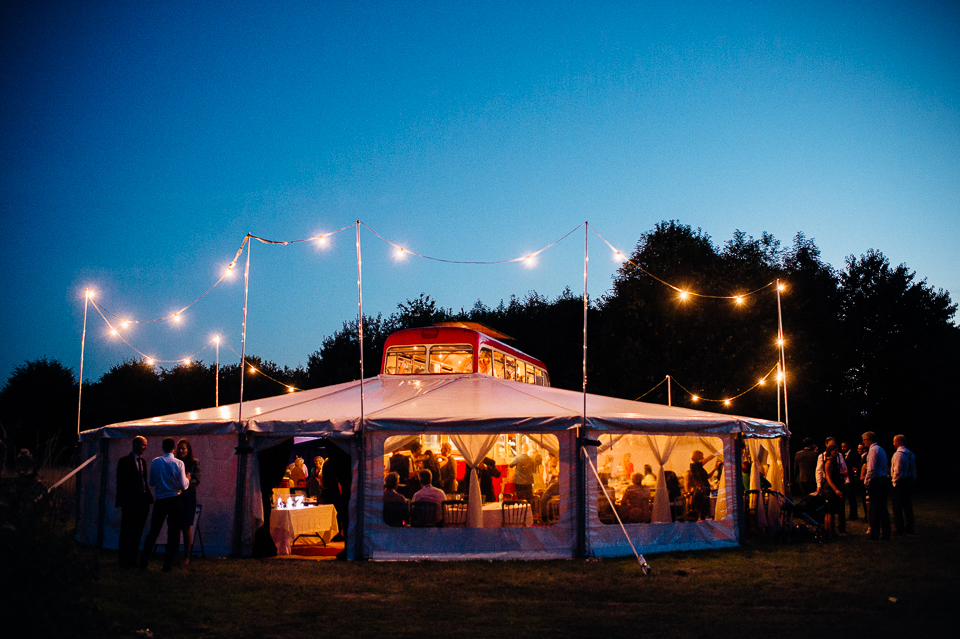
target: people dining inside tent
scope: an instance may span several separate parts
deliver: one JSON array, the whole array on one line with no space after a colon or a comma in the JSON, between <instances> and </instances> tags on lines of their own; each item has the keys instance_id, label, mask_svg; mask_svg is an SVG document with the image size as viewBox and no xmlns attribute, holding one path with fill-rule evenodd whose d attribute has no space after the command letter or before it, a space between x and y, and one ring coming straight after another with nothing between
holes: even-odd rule
<instances>
[{"instance_id":1,"label":"people dining inside tent","mask_svg":"<svg viewBox=\"0 0 960 639\"><path fill-rule=\"evenodd\" d=\"M388 437L383 456L384 480L383 522L392 527L446 526L445 516L457 516L457 521L448 525L462 528L462 509L471 502L472 485L479 489L477 503L479 510L470 527L500 527L507 525L524 527L556 524L560 513L559 501L560 493L558 446L556 436L511 434L487 436L490 444L472 466L457 444L458 437L445 435L425 435ZM438 504L434 521L424 523L417 518L415 510L427 510L415 503L421 501L432 501ZM527 504L518 525L515 517L503 518L504 501ZM409 473L407 481L403 483L401 471ZM464 505L459 507L452 506L453 501Z\"/></svg>"}]
</instances>

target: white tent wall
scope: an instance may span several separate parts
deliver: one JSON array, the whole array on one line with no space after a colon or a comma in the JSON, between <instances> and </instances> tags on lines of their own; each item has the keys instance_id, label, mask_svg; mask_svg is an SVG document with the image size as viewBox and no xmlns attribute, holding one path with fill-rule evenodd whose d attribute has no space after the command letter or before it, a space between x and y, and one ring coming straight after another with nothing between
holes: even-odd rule
<instances>
[{"instance_id":1,"label":"white tent wall","mask_svg":"<svg viewBox=\"0 0 960 639\"><path fill-rule=\"evenodd\" d=\"M147 438L147 448L144 456L148 464L154 458L162 455L162 441L166 436L178 440L185 436L190 442L201 469L201 483L197 490L197 503L203 506L199 524L205 554L223 557L231 553L235 502L235 491L237 464L235 449L237 438L235 434L200 435L193 433L178 434L171 429L151 432L146 428L102 429L85 432L82 448L84 460L97 453L101 456L81 472L80 503L80 520L76 539L82 543L94 545L100 540L103 548L117 549L121 517L121 509L115 507L116 491L116 470L119 459L131 452L133 436L142 435ZM166 536L164 532L157 542L165 544ZM148 518L144 537L151 523ZM199 542L195 540L195 547L199 549Z\"/></svg>"},{"instance_id":2,"label":"white tent wall","mask_svg":"<svg viewBox=\"0 0 960 639\"><path fill-rule=\"evenodd\" d=\"M734 462L736 454L736 433L702 435L695 433L681 435L670 435L678 440L664 469L675 472L682 482L690 463L690 455L695 449L711 455L702 437L713 443L721 453L724 460L723 485L727 499L725 516L719 521L710 520L695 522L654 523L625 523L626 530L637 549L644 554L671 551L729 547L739 545L740 509L736 495L736 478L739 474ZM610 557L629 555L632 551L619 525L602 523L598 516L599 500L605 499L593 471L587 468L587 554ZM590 435L607 445L611 436L623 435L606 454L614 455L616 465L624 453L629 452L636 472L642 472L644 464L650 464L655 475L659 474L658 464L644 441L646 433L639 432L599 433L594 432ZM597 450L591 447L588 452L593 463L597 466ZM712 461L706 465L712 470Z\"/></svg>"},{"instance_id":3,"label":"white tent wall","mask_svg":"<svg viewBox=\"0 0 960 639\"><path fill-rule=\"evenodd\" d=\"M575 555L576 520L575 513L575 436L573 430L554 433L559 438L560 488L560 519L555 525L516 528L393 528L383 522L384 445L388 437L405 433L376 431L365 436L365 476L363 502L364 558L378 560L399 560L534 559L569 558ZM459 432L454 425L447 431L438 431L434 428L431 432Z\"/></svg>"}]
</instances>

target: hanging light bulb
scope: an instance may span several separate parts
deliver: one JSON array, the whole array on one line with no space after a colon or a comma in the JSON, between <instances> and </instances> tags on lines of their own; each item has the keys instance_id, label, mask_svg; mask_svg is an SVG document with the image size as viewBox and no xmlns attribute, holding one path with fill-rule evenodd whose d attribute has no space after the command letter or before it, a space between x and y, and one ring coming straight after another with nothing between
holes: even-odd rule
<instances>
[{"instance_id":1,"label":"hanging light bulb","mask_svg":"<svg viewBox=\"0 0 960 639\"><path fill-rule=\"evenodd\" d=\"M216 335L212 340L214 343L219 344L220 342L220 336L218 335Z\"/></svg>"},{"instance_id":2,"label":"hanging light bulb","mask_svg":"<svg viewBox=\"0 0 960 639\"><path fill-rule=\"evenodd\" d=\"M181 322L181 318L179 312L178 313L174 313L172 316L172 320L177 323Z\"/></svg>"},{"instance_id":3,"label":"hanging light bulb","mask_svg":"<svg viewBox=\"0 0 960 639\"><path fill-rule=\"evenodd\" d=\"M531 268L536 265L535 255L531 254L524 257L524 263L526 267Z\"/></svg>"},{"instance_id":4,"label":"hanging light bulb","mask_svg":"<svg viewBox=\"0 0 960 639\"><path fill-rule=\"evenodd\" d=\"M111 328L109 332L110 335L115 337L116 336L120 335L119 334L116 328Z\"/></svg>"},{"instance_id":5,"label":"hanging light bulb","mask_svg":"<svg viewBox=\"0 0 960 639\"><path fill-rule=\"evenodd\" d=\"M731 401L730 399L725 399L723 402L724 406L729 406Z\"/></svg>"},{"instance_id":6,"label":"hanging light bulb","mask_svg":"<svg viewBox=\"0 0 960 639\"><path fill-rule=\"evenodd\" d=\"M155 364L155 360L152 358L148 358L145 360L147 365L152 366Z\"/></svg>"},{"instance_id":7,"label":"hanging light bulb","mask_svg":"<svg viewBox=\"0 0 960 639\"><path fill-rule=\"evenodd\" d=\"M397 247L396 251L394 256L396 260L400 260L405 258L406 253L404 248L400 247Z\"/></svg>"},{"instance_id":8,"label":"hanging light bulb","mask_svg":"<svg viewBox=\"0 0 960 639\"><path fill-rule=\"evenodd\" d=\"M761 386L765 384L766 378L760 378L757 384Z\"/></svg>"},{"instance_id":9,"label":"hanging light bulb","mask_svg":"<svg viewBox=\"0 0 960 639\"><path fill-rule=\"evenodd\" d=\"M735 303L738 305L742 305L744 301L744 297L739 295L735 297Z\"/></svg>"},{"instance_id":10,"label":"hanging light bulb","mask_svg":"<svg viewBox=\"0 0 960 639\"><path fill-rule=\"evenodd\" d=\"M95 297L95 293L96 292L91 289L86 289L85 294L86 298L88 299L92 299Z\"/></svg>"},{"instance_id":11,"label":"hanging light bulb","mask_svg":"<svg viewBox=\"0 0 960 639\"><path fill-rule=\"evenodd\" d=\"M696 395L692 395L691 398L692 402L697 402L699 399L700 398Z\"/></svg>"},{"instance_id":12,"label":"hanging light bulb","mask_svg":"<svg viewBox=\"0 0 960 639\"><path fill-rule=\"evenodd\" d=\"M614 256L613 254L613 259L615 262L622 263L626 261L626 256L624 255L619 251L615 251Z\"/></svg>"},{"instance_id":13,"label":"hanging light bulb","mask_svg":"<svg viewBox=\"0 0 960 639\"><path fill-rule=\"evenodd\" d=\"M688 292L684 290L680 290L679 297L681 301L686 301L688 298L689 294Z\"/></svg>"},{"instance_id":14,"label":"hanging light bulb","mask_svg":"<svg viewBox=\"0 0 960 639\"><path fill-rule=\"evenodd\" d=\"M250 366L249 371L250 374L255 374L257 371L256 367Z\"/></svg>"},{"instance_id":15,"label":"hanging light bulb","mask_svg":"<svg viewBox=\"0 0 960 639\"><path fill-rule=\"evenodd\" d=\"M287 388L287 392L289 393L293 393L295 389L294 388L293 386L288 386Z\"/></svg>"},{"instance_id":16,"label":"hanging light bulb","mask_svg":"<svg viewBox=\"0 0 960 639\"><path fill-rule=\"evenodd\" d=\"M191 359L189 358L185 358L181 361L183 361L184 365L190 365L191 363Z\"/></svg>"}]
</instances>

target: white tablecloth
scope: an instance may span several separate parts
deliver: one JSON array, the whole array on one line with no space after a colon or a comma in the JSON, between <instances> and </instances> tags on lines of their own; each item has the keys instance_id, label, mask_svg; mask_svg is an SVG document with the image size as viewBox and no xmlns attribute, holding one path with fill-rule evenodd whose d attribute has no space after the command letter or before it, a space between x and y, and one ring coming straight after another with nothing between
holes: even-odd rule
<instances>
[{"instance_id":1,"label":"white tablecloth","mask_svg":"<svg viewBox=\"0 0 960 639\"><path fill-rule=\"evenodd\" d=\"M500 503L491 503L483 505L483 524L484 528L489 528L502 527L502 507ZM533 516L532 507L527 509L527 513L525 526L533 526Z\"/></svg>"},{"instance_id":2,"label":"white tablecloth","mask_svg":"<svg viewBox=\"0 0 960 639\"><path fill-rule=\"evenodd\" d=\"M317 506L294 509L272 509L270 520L270 533L277 547L279 555L289 555L294 541L298 535L313 534L319 534L325 543L329 542L339 531L337 521L337 514L333 505L326 504Z\"/></svg>"}]
</instances>

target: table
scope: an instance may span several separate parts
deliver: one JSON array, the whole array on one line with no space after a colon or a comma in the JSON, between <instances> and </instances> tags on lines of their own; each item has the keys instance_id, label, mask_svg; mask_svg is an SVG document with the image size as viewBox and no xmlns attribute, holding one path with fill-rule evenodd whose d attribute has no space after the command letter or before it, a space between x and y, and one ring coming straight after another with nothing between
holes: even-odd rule
<instances>
[{"instance_id":1,"label":"table","mask_svg":"<svg viewBox=\"0 0 960 639\"><path fill-rule=\"evenodd\" d=\"M289 555L294 542L302 535L317 535L326 544L339 532L336 508L329 504L291 509L272 509L270 519L270 534L277 547L278 555Z\"/></svg>"},{"instance_id":2,"label":"table","mask_svg":"<svg viewBox=\"0 0 960 639\"><path fill-rule=\"evenodd\" d=\"M493 528L502 527L502 507L500 503L489 503L482 506L483 518L483 528ZM528 526L533 526L533 513L532 508L528 508L525 525Z\"/></svg>"}]
</instances>

